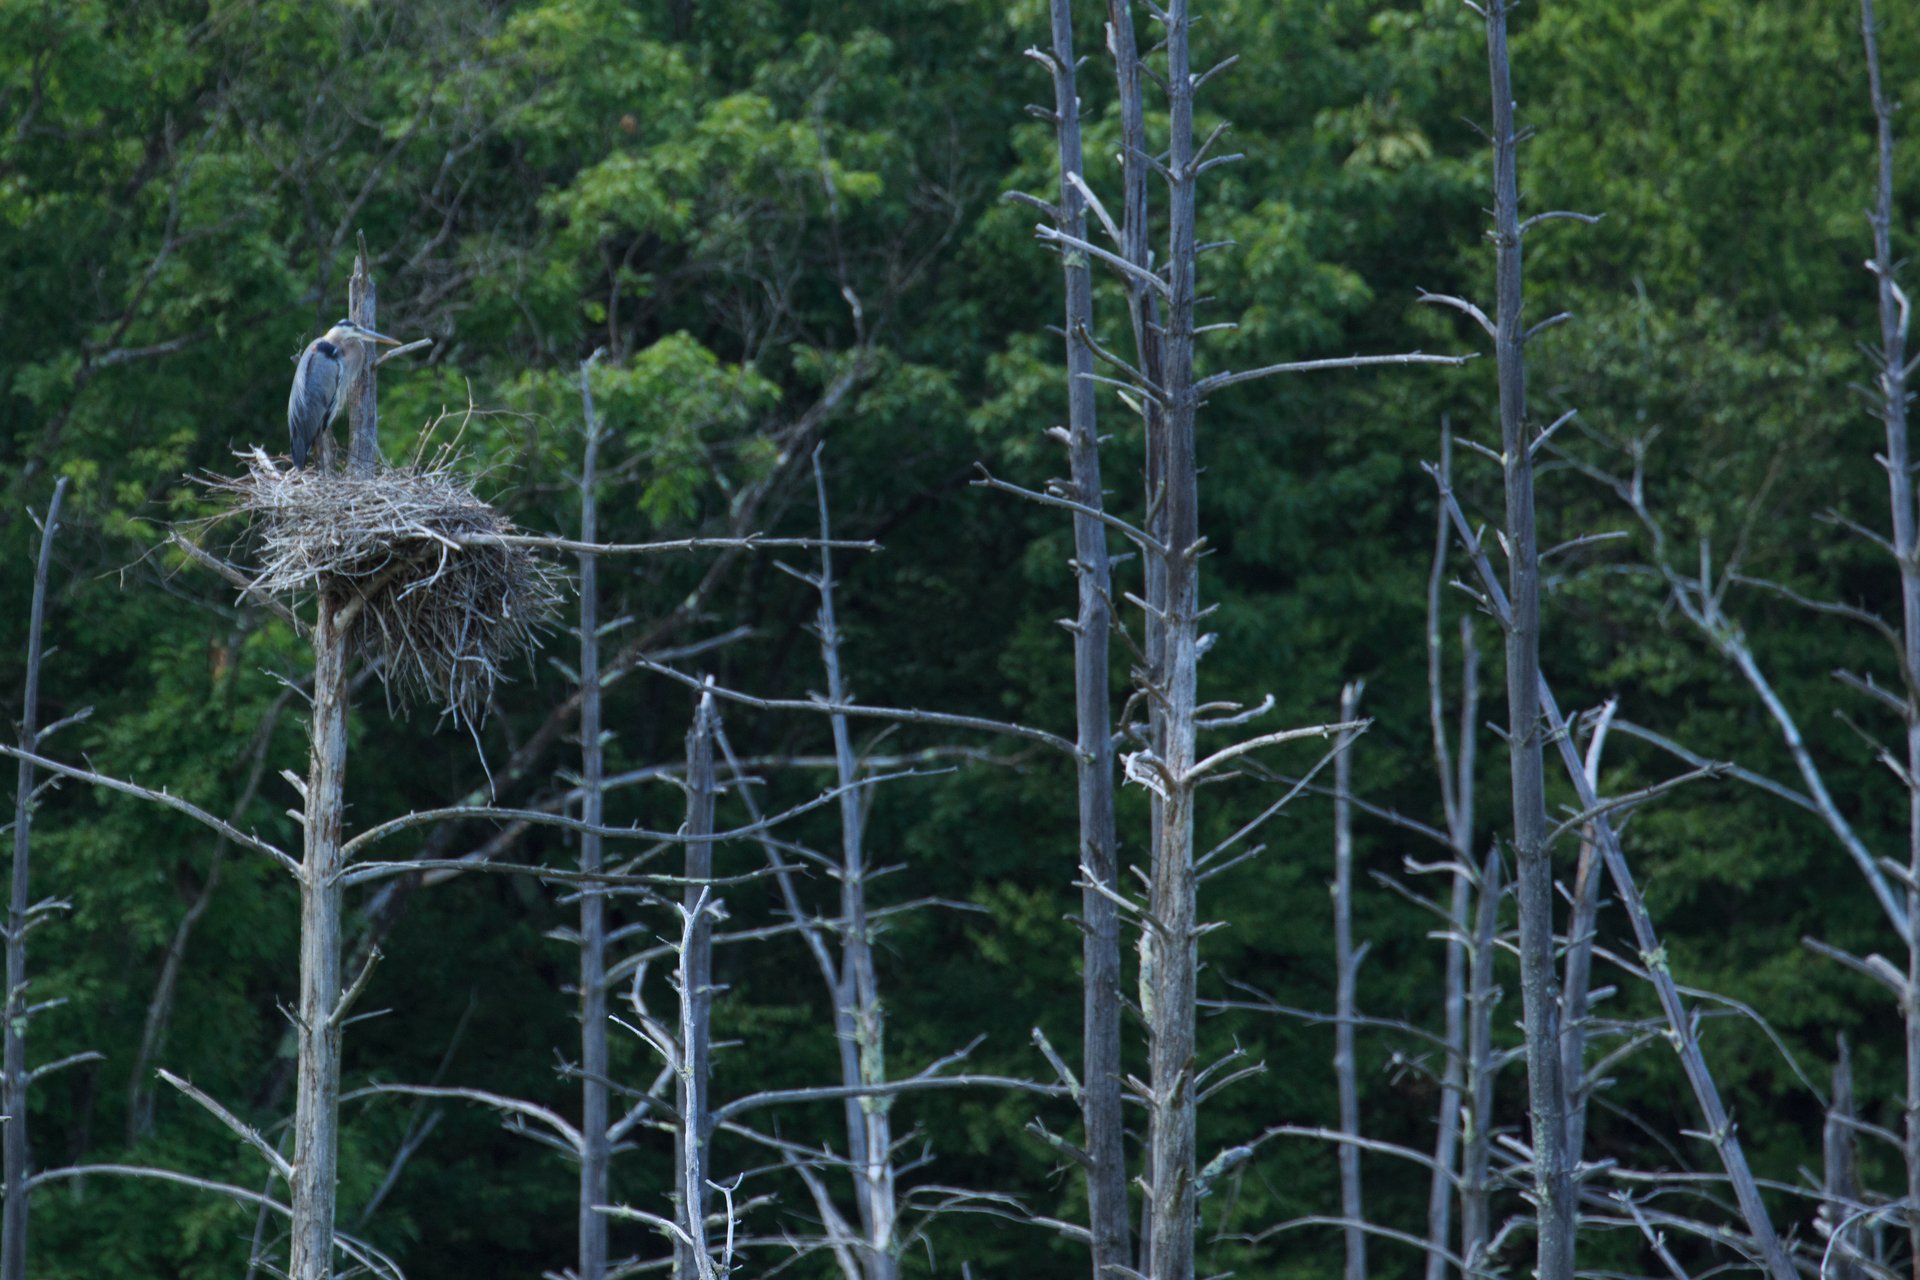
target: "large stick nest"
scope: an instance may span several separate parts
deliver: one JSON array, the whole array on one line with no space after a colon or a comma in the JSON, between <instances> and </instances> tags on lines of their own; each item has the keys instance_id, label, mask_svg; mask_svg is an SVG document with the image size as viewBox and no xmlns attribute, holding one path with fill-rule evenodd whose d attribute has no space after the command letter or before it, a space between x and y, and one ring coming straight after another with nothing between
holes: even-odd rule
<instances>
[{"instance_id":1,"label":"large stick nest","mask_svg":"<svg viewBox=\"0 0 1920 1280\"><path fill-rule=\"evenodd\" d=\"M213 480L210 487L233 495L235 512L247 516L257 537L260 562L253 588L293 600L323 594L360 602L348 634L354 651L375 662L391 706L425 701L470 724L482 719L496 683L512 660L535 649L560 600L559 571L510 539L515 527L445 467L384 468L368 479L315 469L282 471L256 449L243 476Z\"/></svg>"}]
</instances>

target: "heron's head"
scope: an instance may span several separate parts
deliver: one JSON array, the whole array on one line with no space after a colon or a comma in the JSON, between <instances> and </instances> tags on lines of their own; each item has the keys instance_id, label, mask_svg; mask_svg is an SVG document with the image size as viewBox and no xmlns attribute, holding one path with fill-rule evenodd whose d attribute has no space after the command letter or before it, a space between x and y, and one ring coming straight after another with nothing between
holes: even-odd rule
<instances>
[{"instance_id":1,"label":"heron's head","mask_svg":"<svg viewBox=\"0 0 1920 1280\"><path fill-rule=\"evenodd\" d=\"M400 345L399 340L379 333L347 319L341 319L323 336L337 345L343 345L349 341L360 343L377 343L396 346Z\"/></svg>"}]
</instances>

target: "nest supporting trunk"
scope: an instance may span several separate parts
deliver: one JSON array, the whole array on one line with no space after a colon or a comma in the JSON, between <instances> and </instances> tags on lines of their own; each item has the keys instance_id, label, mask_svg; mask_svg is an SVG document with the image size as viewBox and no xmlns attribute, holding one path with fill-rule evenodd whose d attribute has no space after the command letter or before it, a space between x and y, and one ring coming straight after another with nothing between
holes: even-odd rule
<instances>
[{"instance_id":1,"label":"nest supporting trunk","mask_svg":"<svg viewBox=\"0 0 1920 1280\"><path fill-rule=\"evenodd\" d=\"M430 701L460 721L478 722L507 664L535 648L560 599L558 572L523 546L502 540L514 534L512 523L482 500L450 469L389 468L364 479L318 469L282 471L256 451L244 476L213 481L213 488L233 495L235 511L248 516L257 538L260 563L253 586L282 598L334 593L362 601L351 635L356 651L376 663L391 705Z\"/></svg>"}]
</instances>

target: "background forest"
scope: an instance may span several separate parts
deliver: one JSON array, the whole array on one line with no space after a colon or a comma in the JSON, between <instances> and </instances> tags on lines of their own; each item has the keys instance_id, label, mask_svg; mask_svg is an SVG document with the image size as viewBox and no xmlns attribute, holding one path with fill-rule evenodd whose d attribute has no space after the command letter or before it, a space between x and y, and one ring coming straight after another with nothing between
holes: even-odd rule
<instances>
[{"instance_id":1,"label":"background forest","mask_svg":"<svg viewBox=\"0 0 1920 1280\"><path fill-rule=\"evenodd\" d=\"M20 716L37 525L59 476L70 482L49 592L41 722L94 708L45 750L174 794L292 848L305 643L168 545L169 530L222 504L194 476L235 472L235 450L283 451L290 359L344 311L357 231L371 248L383 332L434 344L381 374L383 443L395 462L451 444L483 496L529 530L578 530L582 360L600 417L599 538L608 542L820 530L809 458L819 442L835 536L884 546L836 556L841 661L858 698L1074 731L1072 526L1059 513L972 485L978 464L1029 488L1062 473L1061 265L1005 191L1059 191L1049 77L1021 52L1050 38L1041 0L52 3L0 0L0 710ZM1541 546L1620 529L1548 561L1544 666L1570 710L1620 698L1618 718L1759 774L1798 778L1774 721L1649 564L1698 573L1698 541L1790 592L1898 617L1900 578L1886 556L1824 515L1885 527L1884 430L1858 389L1873 382L1875 124L1855 5L1801 0L1539 0L1513 16L1527 206L1604 213L1529 241L1529 312L1576 314L1529 348L1539 422L1579 407L1539 474ZM1207 0L1192 29L1202 65L1239 54L1202 104L1245 160L1208 177L1198 206L1206 312L1201 371L1353 353L1483 350L1478 329L1417 291L1491 298L1485 32L1456 0ZM1498 524L1500 435L1493 359L1462 366L1328 372L1219 390L1199 426L1208 699L1275 700L1274 725L1335 721L1343 684L1362 679L1371 728L1350 747L1351 791L1363 802L1444 828L1428 720L1428 605L1442 424L1465 509ZM34 1163L156 1165L257 1188L260 1158L154 1073L164 1066L268 1131L290 1108L298 900L274 868L176 813L68 782L34 813L34 895L72 902L33 941L34 1062L101 1051L33 1087ZM1820 818L1731 777L1693 782L1634 810L1625 841L1675 976L1765 1017L1708 1017L1701 1038L1757 1173L1786 1185L1818 1177L1829 1068L1846 1035L1862 1121L1898 1131L1907 1083L1899 1009L1881 984L1804 946L1904 951ZM851 725L861 755L921 774L861 792L872 900L885 914L874 949L889 1059L907 1073L975 1041L967 1071L1052 1081L1033 1028L1074 1060L1081 1022L1074 771L1065 757L1004 736L868 720ZM527 877L464 875L350 891L347 929L385 952L346 1042L344 1082L431 1081L576 1108L579 1033L570 891ZM576 1180L568 1162L470 1102L369 1096L342 1113L340 1220L420 1279L553 1273L573 1264ZM825 690L804 552L698 551L601 563L607 776L679 762L695 697L638 656L769 699ZM459 802L548 803L581 769L570 598L544 652L513 672L474 733L361 688L351 728L350 823ZM1262 828L1266 849L1205 884L1202 997L1330 1013L1335 987L1332 769ZM1899 721L1835 670L1900 686L1882 638L1776 591L1730 581L1719 600L1819 757L1833 802L1875 852L1906 849L1907 788L1875 755ZM35 1190L34 1276L238 1277L258 1244L255 1209L184 1187L98 1175ZM990 1086L892 1099L895 1131L925 1138L910 1184L1001 1193L1041 1216L1085 1221L1083 1181L1029 1121L1071 1134L1071 1102ZM713 1080L721 1094L835 1080L839 1050L802 943L781 934L719 948ZM1341 1232L1317 1225L1253 1242L1248 1233L1339 1206L1334 1148L1289 1136L1261 1143L1202 1200L1201 1272L1330 1277L1342 1267ZM1200 1159L1281 1125L1335 1124L1334 1030L1323 1020L1220 1007L1200 1017L1202 1048L1266 1063L1201 1110ZM1363 1013L1436 1029L1447 950L1432 918L1375 878L1441 855L1388 819L1354 814L1353 935L1371 946L1356 987ZM1660 1045L1615 1064L1584 1155L1640 1168L1716 1168L1673 1056ZM1086 1275L1085 1247L1041 1226L949 1213L900 1255L905 1275L1006 1278ZM1430 1149L1440 1068L1431 1045L1391 1028L1358 1031L1358 1107L1379 1139ZM725 706L731 750L764 766L758 803L778 810L832 785L835 742L824 716ZM385 854L573 865L576 835L475 821L407 832ZM1097 5L1076 12L1089 184L1117 190L1120 120ZM1501 639L1467 594L1442 593L1448 698L1473 617L1488 721L1501 722ZM1425 1233L1427 1171L1366 1152L1367 1217ZM1101 391L1111 510L1140 519L1141 424ZM1271 773L1203 790L1198 847L1225 839L1287 791ZM687 795L664 770L606 794L607 822L676 829ZM613 1163L613 1199L666 1213L671 1148L646 1136ZM1889 4L1880 46L1889 98L1920 102L1920 20ZM1616 731L1602 777L1616 795L1673 775L1673 756ZM1920 195L1920 123L1897 141L1893 255L1910 251ZM1507 830L1505 752L1482 727L1478 853ZM1625 471L1637 448L1663 548L1590 470ZM1527 1081L1517 1062L1496 1078L1495 1118L1524 1137ZM1143 864L1147 793L1120 789L1120 856ZM616 1031L610 1075L644 1090L658 1057ZM836 1142L837 1103L782 1114L796 1142ZM806 1235L815 1206L795 1181L759 1225ZM1628 1231L1581 1262L1640 1275L1655 1268ZM780 917L770 886L729 889L734 927ZM1131 352L1119 286L1100 280L1096 332ZM828 805L782 828L793 842L835 845L841 812ZM1503 954L1496 1042L1518 1044L1519 986ZM1866 1143L1862 1181L1901 1184L1898 1147ZM1655 1009L1646 987L1614 970L1613 1018ZM1811 1240L1816 1201L1779 1195L1774 1221ZM1418 1250L1377 1240L1373 1274L1415 1275ZM637 946L679 926L614 901ZM1261 756L1282 777L1314 767L1319 741ZM645 1226L615 1223L616 1254L658 1251ZM1600 911L1602 945L1635 954L1619 910ZM717 1169L780 1162L720 1143ZM805 1255L793 1275L838 1275L830 1256ZM1532 1267L1516 1242L1495 1269Z\"/></svg>"}]
</instances>

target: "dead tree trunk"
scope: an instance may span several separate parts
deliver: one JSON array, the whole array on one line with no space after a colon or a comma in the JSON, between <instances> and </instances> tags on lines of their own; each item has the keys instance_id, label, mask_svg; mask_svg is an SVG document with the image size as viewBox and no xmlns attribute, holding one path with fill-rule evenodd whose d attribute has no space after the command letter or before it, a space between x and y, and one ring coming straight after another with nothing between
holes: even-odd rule
<instances>
[{"instance_id":1,"label":"dead tree trunk","mask_svg":"<svg viewBox=\"0 0 1920 1280\"><path fill-rule=\"evenodd\" d=\"M1149 145L1146 132L1145 89L1147 74L1136 39L1131 0L1108 0L1108 45L1114 66L1121 118L1122 193L1121 256L1129 270L1122 272L1140 380L1148 387L1157 389L1162 383L1165 354L1160 295L1152 276ZM1162 547L1170 542L1165 475L1167 417L1165 403L1157 394L1140 394L1138 400L1144 435L1143 475L1145 502L1142 526ZM1166 673L1167 576L1164 557L1149 552L1142 557L1144 608L1141 620L1141 668L1135 683L1156 689ZM1149 796L1148 865L1158 867L1165 859L1161 843L1167 824L1164 799L1157 793ZM1167 730L1164 706L1152 695L1145 698L1149 748L1156 758L1165 759ZM1157 1211L1150 1194L1142 1200L1139 1235L1134 1252L1143 1266L1151 1259ZM1159 1109L1150 1107L1145 1120L1145 1147L1153 1149ZM1150 960L1153 940L1144 933L1140 941L1142 962ZM1153 971L1143 963L1139 986L1144 998Z\"/></svg>"},{"instance_id":2,"label":"dead tree trunk","mask_svg":"<svg viewBox=\"0 0 1920 1280\"><path fill-rule=\"evenodd\" d=\"M1354 948L1352 936L1352 789L1351 772L1352 746L1339 752L1335 764L1335 874L1333 886L1336 965L1336 1046L1334 1060L1338 1096L1339 1132L1352 1138L1361 1137L1355 1052L1355 992L1358 969L1367 947ZM1359 1145L1343 1141L1337 1150L1341 1189L1341 1214L1345 1222L1345 1280L1368 1280ZM1342 689L1339 719L1344 722L1355 720L1362 687L1357 681Z\"/></svg>"},{"instance_id":3,"label":"dead tree trunk","mask_svg":"<svg viewBox=\"0 0 1920 1280\"><path fill-rule=\"evenodd\" d=\"M350 391L347 474L356 478L369 478L375 473L379 459L376 371L378 360L369 354L360 383ZM370 271L364 236L360 236L352 275L349 280L349 319L369 329L377 330L376 289Z\"/></svg>"},{"instance_id":4,"label":"dead tree trunk","mask_svg":"<svg viewBox=\"0 0 1920 1280\"><path fill-rule=\"evenodd\" d=\"M1489 851L1479 866L1469 978L1466 1089L1469 1107L1463 1121L1461 1236L1460 1256L1472 1269L1484 1265L1491 1232L1490 1213L1493 1091L1495 1067L1492 1033L1494 1007L1501 996L1494 976L1497 955L1499 903L1502 895L1502 862L1497 844Z\"/></svg>"},{"instance_id":5,"label":"dead tree trunk","mask_svg":"<svg viewBox=\"0 0 1920 1280\"><path fill-rule=\"evenodd\" d=\"M1906 774L1908 788L1907 997L1904 1003L1906 1066L1904 1154L1907 1203L1920 1206L1920 1001L1911 993L1920 992L1920 904L1920 698L1915 681L1920 679L1920 542L1908 429L1907 301L1894 278L1898 266L1892 250L1894 144L1892 122L1894 107L1883 85L1873 0L1861 0L1861 27L1877 130L1878 167L1875 205L1870 215L1875 255L1868 265L1875 277L1881 341L1876 382L1880 393L1877 410L1885 425L1886 451L1882 461L1889 477L1893 555L1899 567L1902 600L1901 659L1904 667ZM1915 1277L1920 1278L1920 1213L1908 1214L1909 1261Z\"/></svg>"},{"instance_id":6,"label":"dead tree trunk","mask_svg":"<svg viewBox=\"0 0 1920 1280\"><path fill-rule=\"evenodd\" d=\"M1158 691L1165 726L1157 764L1165 794L1159 809L1150 898L1149 1024L1153 1128L1148 1167L1153 1226L1148 1274L1155 1280L1193 1280L1196 1224L1196 1115L1197 885L1193 846L1199 650L1199 576L1198 477L1195 430L1198 405L1193 368L1196 248L1196 177L1188 0L1173 0L1165 20L1170 170L1168 281L1162 377L1166 419L1159 467L1165 490L1148 498L1165 504L1167 533L1160 558L1165 577L1163 668Z\"/></svg>"},{"instance_id":7,"label":"dead tree trunk","mask_svg":"<svg viewBox=\"0 0 1920 1280\"><path fill-rule=\"evenodd\" d=\"M1563 1013L1560 1045L1562 1082L1567 1104L1566 1127L1568 1153L1583 1151L1592 1088L1586 1074L1586 1054L1592 993L1592 964L1603 874L1602 857L1594 833L1589 829L1582 834L1565 935L1565 954L1562 984ZM1616 704L1609 702L1600 716L1590 738L1585 765L1588 786L1598 795L1600 764Z\"/></svg>"},{"instance_id":8,"label":"dead tree trunk","mask_svg":"<svg viewBox=\"0 0 1920 1280\"><path fill-rule=\"evenodd\" d=\"M606 897L602 886L583 884L580 897L579 978L581 1008L582 1153L577 1211L577 1280L604 1280L608 1259L608 1218L595 1207L609 1204L609 1018L606 970ZM580 868L583 874L596 875L603 869L603 840L596 829L603 823L603 755L598 617L597 558L592 552L579 555L580 716L582 819L590 828L581 835ZM585 438L581 474L581 542L597 544L597 454L601 436L588 378L597 353L581 364L579 376Z\"/></svg>"},{"instance_id":9,"label":"dead tree trunk","mask_svg":"<svg viewBox=\"0 0 1920 1280\"><path fill-rule=\"evenodd\" d=\"M347 739L349 631L357 604L333 589L318 595L313 641L315 657L301 889L300 990L295 1030L298 1046L292 1193L292 1235L289 1273L293 1280L326 1280L332 1273L338 1134L340 1024L343 1013L341 974L341 850Z\"/></svg>"},{"instance_id":10,"label":"dead tree trunk","mask_svg":"<svg viewBox=\"0 0 1920 1280\"><path fill-rule=\"evenodd\" d=\"M1858 1246L1859 1230L1852 1222L1860 1195L1857 1173L1856 1130L1858 1121L1854 1106L1850 1050L1845 1036L1837 1037L1830 1103L1823 1132L1823 1190L1826 1199L1820 1211L1832 1241L1830 1253L1834 1260L1828 1274L1835 1280L1859 1280L1864 1272L1858 1261L1863 1256Z\"/></svg>"},{"instance_id":11,"label":"dead tree trunk","mask_svg":"<svg viewBox=\"0 0 1920 1280\"><path fill-rule=\"evenodd\" d=\"M0 1083L0 1105L4 1111L4 1215L0 1222L0 1276L7 1280L26 1280L29 1218L28 1183L31 1173L27 1093L30 1077L26 1062L27 1000L27 935L30 925L30 834L36 773L30 760L18 761L9 908L7 913L4 1081ZM38 700L46 594L52 550L67 483L63 476L56 485L43 525L30 608L27 663L19 741L22 752L36 752L39 745Z\"/></svg>"},{"instance_id":12,"label":"dead tree trunk","mask_svg":"<svg viewBox=\"0 0 1920 1280\"><path fill-rule=\"evenodd\" d=\"M884 1011L872 950L872 928L868 914L864 799L857 789L859 765L847 716L829 715L840 798L841 848L840 882L842 943L835 999L843 1084L848 1087L882 1085L887 1079ZM866 1280L893 1280L898 1275L897 1234L898 1213L889 1098L848 1096L844 1105L862 1239L860 1270ZM831 525L820 449L816 447L813 460L822 547L818 577L805 577L819 594L817 629L830 703L851 702L841 659L841 638L835 607Z\"/></svg>"},{"instance_id":13,"label":"dead tree trunk","mask_svg":"<svg viewBox=\"0 0 1920 1280\"><path fill-rule=\"evenodd\" d=\"M1508 0L1486 0L1484 11L1493 108L1492 129L1497 311L1494 319L1502 453L1504 462L1511 613L1506 633L1509 755L1520 930L1520 960L1538 1232L1538 1280L1573 1280L1575 1204L1566 1142L1565 1097L1561 1077L1558 990L1554 966L1553 875L1549 856L1540 693L1540 593L1531 445L1527 416L1522 241L1516 158L1518 142L1507 40Z\"/></svg>"},{"instance_id":14,"label":"dead tree trunk","mask_svg":"<svg viewBox=\"0 0 1920 1280\"><path fill-rule=\"evenodd\" d=\"M711 888L713 844L695 840L685 846L682 938L677 976L681 1012L676 1097L679 1120L676 1148L677 1200L684 1237L676 1237L674 1275L681 1280L707 1280L713 1269L705 1233L708 1198L709 1143L714 1130L709 1095L711 1040L711 922L716 910ZM687 836L708 836L714 832L714 728L716 715L711 693L702 693L697 702L694 721L687 738Z\"/></svg>"},{"instance_id":15,"label":"dead tree trunk","mask_svg":"<svg viewBox=\"0 0 1920 1280\"><path fill-rule=\"evenodd\" d=\"M296 1029L298 1040L290 1274L294 1280L326 1280L331 1275L337 1186L338 1116L341 1028L349 1000L342 987L341 875L351 631L361 601L348 590L323 587L317 594L313 639L315 663L310 732L310 764L304 816L304 850L301 877L300 996ZM374 360L369 359L350 406L349 475L371 477L378 454ZM349 290L349 318L371 329L376 327L375 295L362 240ZM369 955L368 968L378 959L377 949Z\"/></svg>"},{"instance_id":16,"label":"dead tree trunk","mask_svg":"<svg viewBox=\"0 0 1920 1280\"><path fill-rule=\"evenodd\" d=\"M1452 1175L1458 1166L1462 1114L1468 1100L1469 1032L1468 974L1473 946L1473 854L1478 712L1478 651L1471 617L1461 617L1461 692L1456 745L1451 747L1445 704L1442 602L1451 533L1445 507L1439 509L1427 600L1429 723L1449 842L1455 862L1448 911L1450 930L1443 983L1443 1035L1446 1057L1442 1073L1434 1150L1434 1170L1429 1190L1426 1280L1445 1280L1447 1249L1451 1240L1455 1191ZM1442 433L1440 469L1450 472L1451 434Z\"/></svg>"},{"instance_id":17,"label":"dead tree trunk","mask_svg":"<svg viewBox=\"0 0 1920 1280\"><path fill-rule=\"evenodd\" d=\"M1539 680L1538 699L1547 739L1553 742L1582 809L1578 822L1587 824L1619 900L1626 911L1648 980L1660 1002L1668 1033L1706 1124L1703 1136L1715 1147L1752 1240L1749 1261L1776 1280L1795 1280L1795 1267L1772 1223L1736 1131L1701 1049L1695 1017L1687 1006L1668 967L1666 954L1608 816L1608 808L1588 779L1586 765L1573 741L1571 729L1546 681ZM1440 494L1464 548L1472 558L1486 604L1503 625L1512 628L1513 611L1506 592L1451 491Z\"/></svg>"},{"instance_id":18,"label":"dead tree trunk","mask_svg":"<svg viewBox=\"0 0 1920 1280\"><path fill-rule=\"evenodd\" d=\"M1073 514L1078 607L1074 622L1079 840L1078 872L1083 882L1083 1054L1081 1085L1093 1277L1103 1280L1132 1265L1123 1136L1119 916L1113 894L1118 893L1109 684L1111 573L1106 531L1098 515L1104 509L1091 336L1093 321L1091 267L1085 255L1063 255L1065 294L1064 334L1068 383L1068 445L1073 500L1086 509ZM1051 58L1044 58L1053 77L1060 180L1057 224L1064 234L1085 239L1087 205L1070 0L1051 0Z\"/></svg>"}]
</instances>

